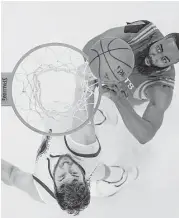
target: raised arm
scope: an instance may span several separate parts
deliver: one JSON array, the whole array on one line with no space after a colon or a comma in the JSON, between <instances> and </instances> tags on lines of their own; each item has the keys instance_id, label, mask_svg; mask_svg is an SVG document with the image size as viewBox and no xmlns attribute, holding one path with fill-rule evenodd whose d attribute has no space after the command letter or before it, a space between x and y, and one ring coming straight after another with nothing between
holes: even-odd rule
<instances>
[{"instance_id":1,"label":"raised arm","mask_svg":"<svg viewBox=\"0 0 179 218\"><path fill-rule=\"evenodd\" d=\"M32 174L24 172L17 167L2 159L1 160L1 179L5 184L10 186L14 186L30 195L34 200L41 202L43 202L40 197L36 188L33 181L33 177Z\"/></svg>"},{"instance_id":2,"label":"raised arm","mask_svg":"<svg viewBox=\"0 0 179 218\"><path fill-rule=\"evenodd\" d=\"M144 27L151 29L153 24L149 21L145 20L140 20L131 23L127 23L127 25L119 27L111 28L97 36L92 39L84 46L83 51L85 53L88 55L89 51L96 42L102 38L109 37L120 38L129 43L134 38L140 33L141 33L142 36L144 34L140 32L146 28Z\"/></svg>"},{"instance_id":3,"label":"raised arm","mask_svg":"<svg viewBox=\"0 0 179 218\"><path fill-rule=\"evenodd\" d=\"M73 128L75 128L81 125L87 118L92 116L93 111L94 107L94 90L96 87L96 80L92 77L88 76L90 77L85 79L88 80L88 86L89 90L87 89L85 93L85 95L86 101L82 102L80 107L76 111L74 115L72 124ZM71 134L70 137L76 142L84 145L88 145L93 143L97 140L96 139L94 124L93 119L91 119L91 121L81 129ZM76 82L75 99L75 104L79 101L80 101L83 91L83 87L81 85L81 78L76 78L80 80ZM79 73L82 78L84 76L83 71L84 71L86 66L84 65L79 69ZM88 72L90 73L85 73L85 75L89 75L92 73ZM89 67L87 65L87 70L90 71Z\"/></svg>"},{"instance_id":4,"label":"raised arm","mask_svg":"<svg viewBox=\"0 0 179 218\"><path fill-rule=\"evenodd\" d=\"M126 41L129 41L131 37L131 33L125 33L125 26L121 27L118 27L112 28L97 36L92 39L84 46L83 51L84 53L88 55L89 51L95 43L101 39L102 38L109 37L113 37L120 38Z\"/></svg>"}]
</instances>

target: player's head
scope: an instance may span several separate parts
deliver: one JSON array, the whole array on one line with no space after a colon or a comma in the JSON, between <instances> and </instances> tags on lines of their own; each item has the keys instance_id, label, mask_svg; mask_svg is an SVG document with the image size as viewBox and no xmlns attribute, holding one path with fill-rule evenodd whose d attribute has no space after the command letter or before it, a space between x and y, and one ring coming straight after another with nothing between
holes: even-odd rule
<instances>
[{"instance_id":1,"label":"player's head","mask_svg":"<svg viewBox=\"0 0 179 218\"><path fill-rule=\"evenodd\" d=\"M179 62L179 33L171 33L162 39L156 42L150 46L149 50L149 54L146 60L146 63L148 66L153 65L151 66L162 67L167 67L176 63Z\"/></svg>"},{"instance_id":2,"label":"player's head","mask_svg":"<svg viewBox=\"0 0 179 218\"><path fill-rule=\"evenodd\" d=\"M179 33L171 33L166 36L162 39L149 45L148 48L136 55L136 65L141 73L149 73L154 70L157 70L164 69L171 65L176 64L179 60Z\"/></svg>"},{"instance_id":3,"label":"player's head","mask_svg":"<svg viewBox=\"0 0 179 218\"><path fill-rule=\"evenodd\" d=\"M76 215L80 213L79 212L83 210L89 205L90 201L90 193L89 184L85 179L85 172L83 168L69 155L62 155L59 159L54 169L53 175L54 179L54 181L55 195L58 203L62 209L67 211L68 213Z\"/></svg>"}]
</instances>

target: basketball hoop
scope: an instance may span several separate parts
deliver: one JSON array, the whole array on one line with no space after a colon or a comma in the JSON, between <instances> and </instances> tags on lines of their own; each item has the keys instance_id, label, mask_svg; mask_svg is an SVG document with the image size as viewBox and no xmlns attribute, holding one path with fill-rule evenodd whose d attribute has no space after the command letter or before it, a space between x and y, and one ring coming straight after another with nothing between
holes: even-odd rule
<instances>
[{"instance_id":1,"label":"basketball hoop","mask_svg":"<svg viewBox=\"0 0 179 218\"><path fill-rule=\"evenodd\" d=\"M93 117L99 105L101 97L100 90L101 85L99 80L92 74L88 65L88 60L85 54L81 51L73 46L61 43L48 43L35 47L28 52L19 60L14 69L12 74L2 74L2 81L8 81L6 90L4 87L3 93L6 93L8 99L2 101L3 105L11 106L22 123L32 130L41 134L55 136L66 135L78 130L87 124ZM85 111L85 115L82 120L79 115L78 117L79 111ZM78 125L73 126L72 123L74 118L79 120ZM92 104L92 113L88 114L88 108L89 104ZM87 102L92 95L94 98L94 102ZM48 133L51 128L52 132Z\"/></svg>"},{"instance_id":2,"label":"basketball hoop","mask_svg":"<svg viewBox=\"0 0 179 218\"><path fill-rule=\"evenodd\" d=\"M58 136L70 134L80 129L90 122L98 108L101 100L102 84L120 83L130 76L133 70L134 64L134 55L132 50L128 43L118 38L103 38L94 44L87 57L83 52L73 46L61 43L49 43L37 46L29 51L19 60L14 69L12 74L8 73L2 73L1 81L2 85L2 92L1 101L3 106L12 106L15 113L22 123L35 132L45 135ZM52 132L48 133L51 128ZM91 109L89 113L89 106Z\"/></svg>"}]
</instances>

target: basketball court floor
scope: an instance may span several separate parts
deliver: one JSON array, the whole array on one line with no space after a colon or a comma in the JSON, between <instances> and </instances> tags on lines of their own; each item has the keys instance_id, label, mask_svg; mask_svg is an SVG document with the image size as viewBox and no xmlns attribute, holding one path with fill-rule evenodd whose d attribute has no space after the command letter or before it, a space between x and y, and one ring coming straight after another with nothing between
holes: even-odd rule
<instances>
[{"instance_id":1,"label":"basketball court floor","mask_svg":"<svg viewBox=\"0 0 179 218\"><path fill-rule=\"evenodd\" d=\"M12 72L13 68L22 55L32 48L43 43L56 42L60 42L70 44L80 49L82 49L86 42L95 36L112 27L123 25L127 22L143 19L149 20L156 24L163 34L174 32L179 32L178 22L179 20L179 2L173 2L96 2L56 2L52 3L48 2L10 2L12 3L4 2L2 5L2 72ZM179 63L176 66L176 85L172 104L166 113L163 125L153 140L145 145L140 145L127 131L119 118L120 133L118 134L119 142L116 146L119 146L119 153L122 162L137 164L140 170L140 176L138 180L128 186L124 187L118 195L107 199L100 199L96 198L92 199L90 206L78 216L85 218L96 217L101 218L114 217L129 218L133 217L142 218L175 218L179 217L179 210L178 206L179 198L179 133L178 129L179 115L179 76L177 75L179 70ZM2 133L1 148L2 158L18 166L25 171L33 172L35 157L35 152L41 140L41 135L32 131L22 124L15 114L11 107L1 107L1 135ZM44 205L32 200L26 194L15 188L1 184L1 200L2 218L37 218L41 217L46 218L71 217L54 205ZM140 114L144 108L137 107L136 109ZM106 141L108 136L104 134L102 139Z\"/></svg>"}]
</instances>

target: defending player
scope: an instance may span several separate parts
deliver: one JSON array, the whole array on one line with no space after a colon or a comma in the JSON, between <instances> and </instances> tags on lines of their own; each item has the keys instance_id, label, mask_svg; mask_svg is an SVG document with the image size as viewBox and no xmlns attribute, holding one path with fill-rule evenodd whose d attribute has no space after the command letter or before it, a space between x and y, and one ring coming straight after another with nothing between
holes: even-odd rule
<instances>
[{"instance_id":1,"label":"defending player","mask_svg":"<svg viewBox=\"0 0 179 218\"><path fill-rule=\"evenodd\" d=\"M136 169L131 169L117 165L113 166L108 166L100 160L101 148L100 141L95 132L95 126L93 120L87 125L80 130L68 136L60 137L51 137L47 136L43 138L42 142L38 150L36 158L35 170L34 174L24 172L15 166L3 160L1 161L2 173L2 181L8 185L14 186L26 192L35 200L45 203L54 202L59 204L62 210L64 210L71 214L77 215L89 205L90 201L91 195L105 197L114 195L126 184L132 179L136 179L138 173ZM81 121L86 115L86 113L91 113L90 101L94 101L92 94L88 100L88 110L81 111L77 111L73 121L73 127L78 126ZM77 89L76 89L76 95L81 92ZM54 131L50 129L49 131Z\"/></svg>"}]
</instances>

